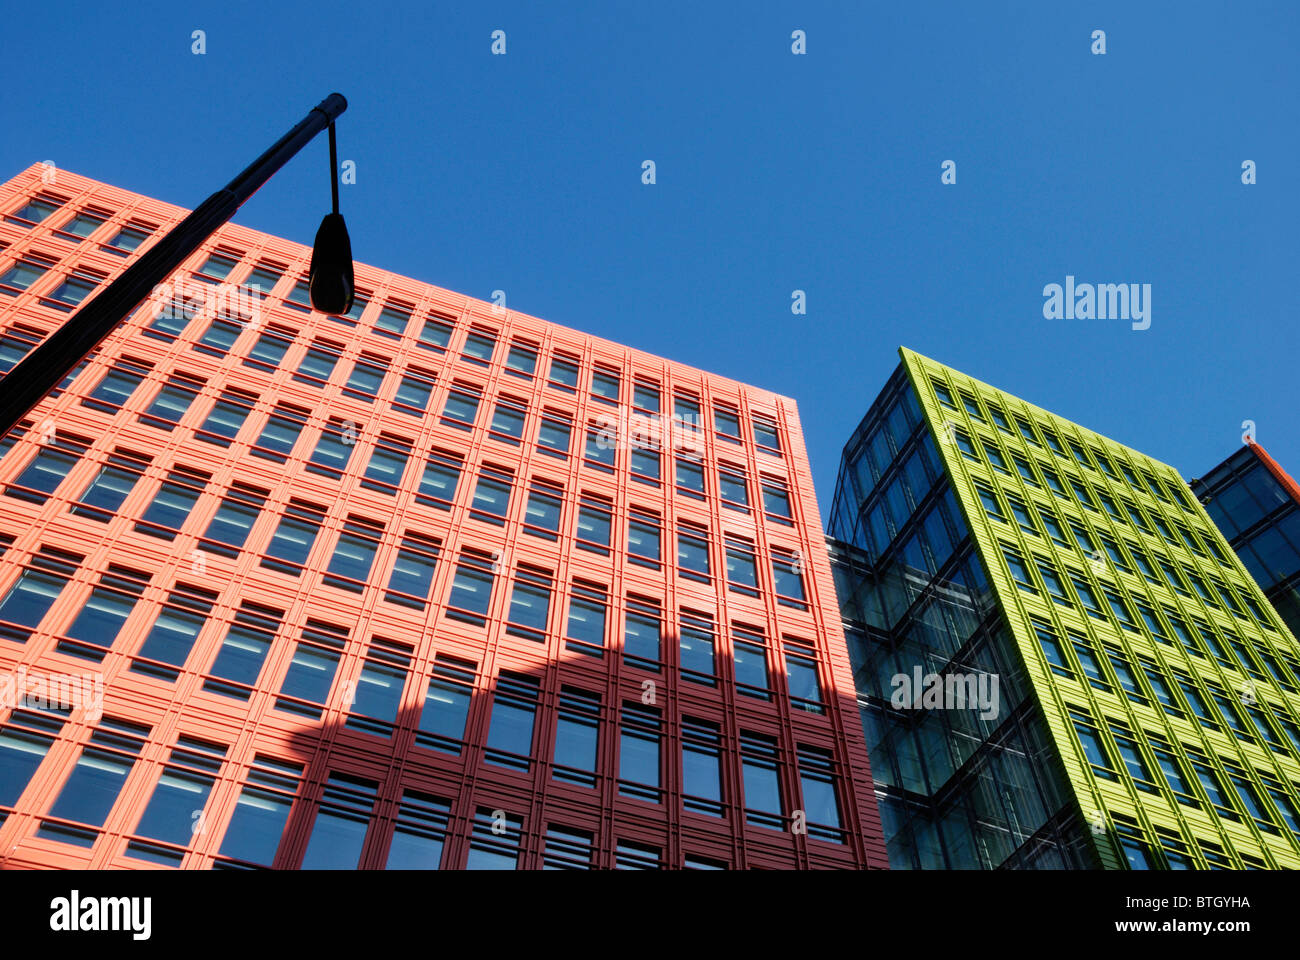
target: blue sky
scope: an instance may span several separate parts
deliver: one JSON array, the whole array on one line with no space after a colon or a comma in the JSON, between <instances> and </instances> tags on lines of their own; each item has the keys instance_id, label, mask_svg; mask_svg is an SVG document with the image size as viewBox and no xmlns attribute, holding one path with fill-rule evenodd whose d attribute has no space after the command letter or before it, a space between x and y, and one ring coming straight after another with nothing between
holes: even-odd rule
<instances>
[{"instance_id":1,"label":"blue sky","mask_svg":"<svg viewBox=\"0 0 1300 960\"><path fill-rule=\"evenodd\" d=\"M1300 315L1295 299L1300 177L1295 97L1300 87L1300 4L1086 3L937 4L621 2L584 3L364 3L28 4L8 10L0 69L0 179L42 160L186 207L197 204L333 89L351 102L340 126L340 157L357 162L357 183L341 189L356 259L482 298L505 289L509 307L796 397L825 515L841 447L907 346L1198 476L1234 450L1245 419L1256 421L1259 440L1292 474L1300 474L1300 431L1294 419ZM329 199L322 137L243 207L236 222L309 244ZM1125 320L1044 320L1042 288L1070 274L1080 282L1152 284L1151 329L1135 332ZM790 313L792 290L807 291L807 316ZM792 30L807 31L807 55L791 54ZM507 55L490 54L494 29L506 30ZM942 161L956 161L957 184L940 184ZM206 31L207 54L191 54L192 30ZM1093 29L1106 30L1106 55L1091 54ZM656 161L657 184L640 183L644 159ZM1257 184L1241 184L1242 161L1257 163Z\"/></svg>"}]
</instances>

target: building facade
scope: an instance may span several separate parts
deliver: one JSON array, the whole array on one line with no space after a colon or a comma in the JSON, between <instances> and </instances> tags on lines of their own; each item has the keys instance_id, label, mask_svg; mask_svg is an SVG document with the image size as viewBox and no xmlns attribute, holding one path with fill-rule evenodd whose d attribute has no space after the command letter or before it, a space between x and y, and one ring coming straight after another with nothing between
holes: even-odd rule
<instances>
[{"instance_id":1,"label":"building facade","mask_svg":"<svg viewBox=\"0 0 1300 960\"><path fill-rule=\"evenodd\" d=\"M1300 487L1260 445L1250 441L1204 476L1191 481L1192 490L1292 632L1300 636Z\"/></svg>"},{"instance_id":2,"label":"building facade","mask_svg":"<svg viewBox=\"0 0 1300 960\"><path fill-rule=\"evenodd\" d=\"M831 552L891 865L896 868L1057 868L1156 869L1293 868L1300 866L1300 647L1177 473L1166 465L904 348L901 364L845 448L830 518Z\"/></svg>"},{"instance_id":3,"label":"building facade","mask_svg":"<svg viewBox=\"0 0 1300 960\"><path fill-rule=\"evenodd\" d=\"M227 224L4 440L0 468L0 854L3 867L362 868L884 868L887 863L798 413L790 399L359 263L357 304L342 318L312 312L306 290L309 248ZM83 177L34 165L0 188L0 359L4 372L187 212Z\"/></svg>"}]
</instances>

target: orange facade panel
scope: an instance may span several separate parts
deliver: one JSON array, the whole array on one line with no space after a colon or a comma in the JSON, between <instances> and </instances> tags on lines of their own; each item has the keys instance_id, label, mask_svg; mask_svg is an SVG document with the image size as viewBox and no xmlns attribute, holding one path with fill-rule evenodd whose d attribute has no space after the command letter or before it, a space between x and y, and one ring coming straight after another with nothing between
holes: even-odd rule
<instances>
[{"instance_id":1,"label":"orange facade panel","mask_svg":"<svg viewBox=\"0 0 1300 960\"><path fill-rule=\"evenodd\" d=\"M798 412L791 399L366 265L357 265L358 303L346 318L313 313L304 294L310 249L233 224L220 230L4 441L0 465L0 682L0 857L8 867L247 868L884 867L887 861ZM0 367L5 371L187 213L181 208L37 164L0 187Z\"/></svg>"}]
</instances>

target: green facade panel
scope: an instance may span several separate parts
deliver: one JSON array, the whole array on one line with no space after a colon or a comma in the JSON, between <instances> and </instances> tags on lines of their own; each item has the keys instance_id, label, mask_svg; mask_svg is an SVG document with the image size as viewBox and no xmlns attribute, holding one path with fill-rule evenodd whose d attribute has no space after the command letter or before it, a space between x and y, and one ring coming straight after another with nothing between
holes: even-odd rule
<instances>
[{"instance_id":1,"label":"green facade panel","mask_svg":"<svg viewBox=\"0 0 1300 960\"><path fill-rule=\"evenodd\" d=\"M901 359L1010 630L1101 863L1109 868L1300 868L1300 647L1174 468L907 349L900 349Z\"/></svg>"}]
</instances>

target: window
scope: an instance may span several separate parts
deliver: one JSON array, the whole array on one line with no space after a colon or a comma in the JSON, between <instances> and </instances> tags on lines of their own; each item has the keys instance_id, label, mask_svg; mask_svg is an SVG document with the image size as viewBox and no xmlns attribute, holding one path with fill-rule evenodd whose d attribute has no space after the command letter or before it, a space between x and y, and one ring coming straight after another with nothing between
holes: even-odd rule
<instances>
[{"instance_id":1,"label":"window","mask_svg":"<svg viewBox=\"0 0 1300 960\"><path fill-rule=\"evenodd\" d=\"M495 351L496 341L496 334L481 327L472 327L466 338L462 351L462 359L469 362L485 366L490 364Z\"/></svg>"},{"instance_id":2,"label":"window","mask_svg":"<svg viewBox=\"0 0 1300 960\"><path fill-rule=\"evenodd\" d=\"M523 435L527 409L525 403L507 398L501 398L496 405L489 428L493 439L512 445L519 445Z\"/></svg>"},{"instance_id":3,"label":"window","mask_svg":"<svg viewBox=\"0 0 1300 960\"><path fill-rule=\"evenodd\" d=\"M285 611L248 601L243 601L207 673L203 688L207 691L246 701L250 698L270 648L280 628Z\"/></svg>"},{"instance_id":4,"label":"window","mask_svg":"<svg viewBox=\"0 0 1300 960\"><path fill-rule=\"evenodd\" d=\"M259 300L264 298L271 293L285 272L285 267L268 262L260 262L252 269L243 282L242 286L250 292L255 294Z\"/></svg>"},{"instance_id":5,"label":"window","mask_svg":"<svg viewBox=\"0 0 1300 960\"><path fill-rule=\"evenodd\" d=\"M1195 808L1200 808L1200 802L1195 796L1189 783L1182 763L1175 753L1165 742L1153 737L1148 737L1158 767L1163 773L1168 784L1179 803Z\"/></svg>"},{"instance_id":6,"label":"window","mask_svg":"<svg viewBox=\"0 0 1300 960\"><path fill-rule=\"evenodd\" d=\"M779 431L776 422L756 415L752 420L754 441L757 446L771 453L780 454L781 446Z\"/></svg>"},{"instance_id":7,"label":"window","mask_svg":"<svg viewBox=\"0 0 1300 960\"><path fill-rule=\"evenodd\" d=\"M678 533L678 570L680 576L707 583L711 581L707 532L701 528L683 528Z\"/></svg>"},{"instance_id":8,"label":"window","mask_svg":"<svg viewBox=\"0 0 1300 960\"><path fill-rule=\"evenodd\" d=\"M358 676L352 702L346 705L351 709L345 726L384 738L392 736L413 651L409 645L381 637L374 636L368 649Z\"/></svg>"},{"instance_id":9,"label":"window","mask_svg":"<svg viewBox=\"0 0 1300 960\"><path fill-rule=\"evenodd\" d=\"M279 463L284 463L292 451L303 428L307 422L309 414L306 410L286 404L280 404L275 407L261 433L250 452L255 456Z\"/></svg>"},{"instance_id":10,"label":"window","mask_svg":"<svg viewBox=\"0 0 1300 960\"><path fill-rule=\"evenodd\" d=\"M761 632L733 624L733 661L736 685L738 693L761 700L771 700L771 687L768 668L767 649Z\"/></svg>"},{"instance_id":11,"label":"window","mask_svg":"<svg viewBox=\"0 0 1300 960\"><path fill-rule=\"evenodd\" d=\"M1043 623L1035 620L1033 624L1036 635L1049 668L1056 675L1072 679L1074 675L1059 638L1050 627Z\"/></svg>"},{"instance_id":12,"label":"window","mask_svg":"<svg viewBox=\"0 0 1300 960\"><path fill-rule=\"evenodd\" d=\"M976 490L981 503L987 515L997 520L1005 523L1007 518L994 491L980 484L976 484Z\"/></svg>"},{"instance_id":13,"label":"window","mask_svg":"<svg viewBox=\"0 0 1300 960\"><path fill-rule=\"evenodd\" d=\"M502 670L497 679L493 699L490 724L484 757L488 762L525 771L529 771L534 731L534 720L540 697L539 682L536 678Z\"/></svg>"},{"instance_id":14,"label":"window","mask_svg":"<svg viewBox=\"0 0 1300 960\"><path fill-rule=\"evenodd\" d=\"M333 554L323 580L324 584L357 593L362 593L366 586L383 531L382 525L374 521L349 515L335 545Z\"/></svg>"},{"instance_id":15,"label":"window","mask_svg":"<svg viewBox=\"0 0 1300 960\"><path fill-rule=\"evenodd\" d=\"M771 561L777 599L780 605L803 609L807 609L801 570L801 558L796 554L785 553L773 547Z\"/></svg>"},{"instance_id":16,"label":"window","mask_svg":"<svg viewBox=\"0 0 1300 960\"><path fill-rule=\"evenodd\" d=\"M370 402L375 399L389 368L388 361L375 355L363 353L355 363L351 374L346 382L343 393L348 396Z\"/></svg>"},{"instance_id":17,"label":"window","mask_svg":"<svg viewBox=\"0 0 1300 960\"><path fill-rule=\"evenodd\" d=\"M362 487L390 496L395 496L412 453L411 441L388 434L381 434L372 453L361 483Z\"/></svg>"},{"instance_id":18,"label":"window","mask_svg":"<svg viewBox=\"0 0 1300 960\"><path fill-rule=\"evenodd\" d=\"M72 507L72 513L105 523L116 514L148 466L148 458L127 450L118 450L108 456L108 460L90 482Z\"/></svg>"},{"instance_id":19,"label":"window","mask_svg":"<svg viewBox=\"0 0 1300 960\"><path fill-rule=\"evenodd\" d=\"M625 701L620 718L619 767L618 794L657 803L661 802L661 761L662 717L659 709Z\"/></svg>"},{"instance_id":20,"label":"window","mask_svg":"<svg viewBox=\"0 0 1300 960\"><path fill-rule=\"evenodd\" d=\"M201 389L204 381L181 374L173 374L155 396L151 406L139 417L140 421L163 430L170 431L178 424Z\"/></svg>"},{"instance_id":21,"label":"window","mask_svg":"<svg viewBox=\"0 0 1300 960\"><path fill-rule=\"evenodd\" d=\"M612 502L592 495L584 494L580 500L577 518L576 541L577 548L607 556L609 552L612 523Z\"/></svg>"},{"instance_id":22,"label":"window","mask_svg":"<svg viewBox=\"0 0 1300 960\"><path fill-rule=\"evenodd\" d=\"M194 278L209 283L216 283L226 279L238 262L239 254L229 255L219 252L213 252L208 258L195 272Z\"/></svg>"},{"instance_id":23,"label":"window","mask_svg":"<svg viewBox=\"0 0 1300 960\"><path fill-rule=\"evenodd\" d=\"M241 484L235 483L221 503L198 544L199 549L234 557L244 545L251 529L265 503L269 492Z\"/></svg>"},{"instance_id":24,"label":"window","mask_svg":"<svg viewBox=\"0 0 1300 960\"><path fill-rule=\"evenodd\" d=\"M523 520L523 532L553 541L558 539L563 501L563 492L561 488L535 480L531 483Z\"/></svg>"},{"instance_id":25,"label":"window","mask_svg":"<svg viewBox=\"0 0 1300 960\"><path fill-rule=\"evenodd\" d=\"M208 621L217 593L190 584L177 583L141 645L130 667L132 671L147 674L169 682L175 681L188 657L200 632Z\"/></svg>"},{"instance_id":26,"label":"window","mask_svg":"<svg viewBox=\"0 0 1300 960\"><path fill-rule=\"evenodd\" d=\"M1107 618L1101 608L1095 593L1089 583L1077 576L1072 576L1071 581L1078 595L1081 604L1087 614L1095 619L1105 621Z\"/></svg>"},{"instance_id":27,"label":"window","mask_svg":"<svg viewBox=\"0 0 1300 960\"><path fill-rule=\"evenodd\" d=\"M56 646L58 652L100 663L118 638L122 627L133 611L150 579L150 574L111 563L72 622L64 631Z\"/></svg>"},{"instance_id":28,"label":"window","mask_svg":"<svg viewBox=\"0 0 1300 960\"><path fill-rule=\"evenodd\" d=\"M343 347L339 344L324 340L315 340L308 349L293 377L296 381L319 387L326 386L340 358Z\"/></svg>"},{"instance_id":29,"label":"window","mask_svg":"<svg viewBox=\"0 0 1300 960\"><path fill-rule=\"evenodd\" d=\"M1039 486L1038 482L1032 468L1028 462L1020 456L1012 454L1018 472L1022 479L1028 484L1032 486Z\"/></svg>"},{"instance_id":30,"label":"window","mask_svg":"<svg viewBox=\"0 0 1300 960\"><path fill-rule=\"evenodd\" d=\"M85 406L114 414L123 407L151 369L149 364L122 358L109 369L94 389L81 403Z\"/></svg>"},{"instance_id":31,"label":"window","mask_svg":"<svg viewBox=\"0 0 1300 960\"><path fill-rule=\"evenodd\" d=\"M1132 575L1134 571L1123 550L1118 543L1105 535L1101 535L1100 539L1106 555L1110 560L1115 569L1127 574Z\"/></svg>"},{"instance_id":32,"label":"window","mask_svg":"<svg viewBox=\"0 0 1300 960\"><path fill-rule=\"evenodd\" d=\"M514 475L507 470L489 465L484 465L480 470L472 499L470 516L477 520L499 526L503 526L508 515Z\"/></svg>"},{"instance_id":33,"label":"window","mask_svg":"<svg viewBox=\"0 0 1300 960\"><path fill-rule=\"evenodd\" d=\"M82 847L92 846L113 807L150 733L149 727L104 716L91 734L89 740L81 749L76 762L37 832L38 836Z\"/></svg>"},{"instance_id":34,"label":"window","mask_svg":"<svg viewBox=\"0 0 1300 960\"><path fill-rule=\"evenodd\" d=\"M503 822L494 811L486 808L479 808L474 823L470 848L465 869L470 870L517 870L522 823L518 817L506 816Z\"/></svg>"},{"instance_id":35,"label":"window","mask_svg":"<svg viewBox=\"0 0 1300 960\"><path fill-rule=\"evenodd\" d=\"M676 488L678 493L696 499L704 499L704 474L702 464L697 460L685 457L677 457L675 461L676 469Z\"/></svg>"},{"instance_id":36,"label":"window","mask_svg":"<svg viewBox=\"0 0 1300 960\"><path fill-rule=\"evenodd\" d=\"M390 301L384 305L375 321L373 330L377 335L391 339L399 339L404 334L411 319L413 307L394 301Z\"/></svg>"},{"instance_id":37,"label":"window","mask_svg":"<svg viewBox=\"0 0 1300 960\"><path fill-rule=\"evenodd\" d=\"M427 459L416 498L417 502L448 511L455 497L464 462L459 454L433 448Z\"/></svg>"},{"instance_id":38,"label":"window","mask_svg":"<svg viewBox=\"0 0 1300 960\"><path fill-rule=\"evenodd\" d=\"M741 442L739 414L735 410L719 405L715 405L714 412L714 427L716 435L721 439L737 443Z\"/></svg>"},{"instance_id":39,"label":"window","mask_svg":"<svg viewBox=\"0 0 1300 960\"><path fill-rule=\"evenodd\" d=\"M0 810L14 807L29 784L32 777L62 730L66 719L53 711L40 711L21 709L16 704L5 725L0 728Z\"/></svg>"},{"instance_id":40,"label":"window","mask_svg":"<svg viewBox=\"0 0 1300 960\"><path fill-rule=\"evenodd\" d=\"M355 422L331 418L322 430L316 446L305 469L311 472L337 479L341 477L348 464L357 439Z\"/></svg>"},{"instance_id":41,"label":"window","mask_svg":"<svg viewBox=\"0 0 1300 960\"><path fill-rule=\"evenodd\" d=\"M563 459L567 458L571 441L572 427L572 418L565 414L548 409L543 414L539 428L537 445L540 452Z\"/></svg>"},{"instance_id":42,"label":"window","mask_svg":"<svg viewBox=\"0 0 1300 960\"><path fill-rule=\"evenodd\" d=\"M565 648L572 651L598 657L603 655L605 640L607 612L607 599L604 587L582 581L574 581L570 595Z\"/></svg>"},{"instance_id":43,"label":"window","mask_svg":"<svg viewBox=\"0 0 1300 960\"><path fill-rule=\"evenodd\" d=\"M661 524L657 515L639 512L634 509L629 513L627 546L628 558L631 563L656 569L660 568L661 554Z\"/></svg>"},{"instance_id":44,"label":"window","mask_svg":"<svg viewBox=\"0 0 1300 960\"><path fill-rule=\"evenodd\" d=\"M1014 497L1007 495L1007 501L1020 529L1030 536L1037 537L1041 536L1033 518L1031 510L1026 504Z\"/></svg>"},{"instance_id":45,"label":"window","mask_svg":"<svg viewBox=\"0 0 1300 960\"><path fill-rule=\"evenodd\" d=\"M170 472L139 521L134 526L135 531L168 540L174 540L176 532L181 529L198 499L205 491L208 475L184 468L179 467Z\"/></svg>"},{"instance_id":46,"label":"window","mask_svg":"<svg viewBox=\"0 0 1300 960\"><path fill-rule=\"evenodd\" d=\"M55 265L54 261L39 255L29 254L16 261L10 269L0 275L0 291L11 296L15 293L27 290L51 268Z\"/></svg>"},{"instance_id":47,"label":"window","mask_svg":"<svg viewBox=\"0 0 1300 960\"><path fill-rule=\"evenodd\" d=\"M331 773L325 786L300 869L356 869L359 865L368 827L377 798L378 785L372 781L339 773Z\"/></svg>"},{"instance_id":48,"label":"window","mask_svg":"<svg viewBox=\"0 0 1300 960\"><path fill-rule=\"evenodd\" d=\"M477 388L457 381L448 393L443 407L442 424L468 431L473 429L481 397Z\"/></svg>"},{"instance_id":49,"label":"window","mask_svg":"<svg viewBox=\"0 0 1300 960\"><path fill-rule=\"evenodd\" d=\"M434 383L438 380L434 373L412 366L404 373L393 401L393 409L409 416L422 416L429 407L429 399L433 394Z\"/></svg>"},{"instance_id":50,"label":"window","mask_svg":"<svg viewBox=\"0 0 1300 960\"><path fill-rule=\"evenodd\" d=\"M249 357L243 361L244 365L268 371L276 370L294 341L293 331L271 325L256 341L250 351Z\"/></svg>"},{"instance_id":51,"label":"window","mask_svg":"<svg viewBox=\"0 0 1300 960\"><path fill-rule=\"evenodd\" d=\"M289 667L283 679L275 705L279 709L318 719L322 716L322 708L331 690L342 654L348 639L348 629L309 617L303 628Z\"/></svg>"},{"instance_id":52,"label":"window","mask_svg":"<svg viewBox=\"0 0 1300 960\"><path fill-rule=\"evenodd\" d=\"M1133 618L1126 601L1113 591L1105 590L1105 594L1110 608L1122 627L1127 630L1137 632L1137 625Z\"/></svg>"},{"instance_id":53,"label":"window","mask_svg":"<svg viewBox=\"0 0 1300 960\"><path fill-rule=\"evenodd\" d=\"M388 582L384 600L417 609L423 610L428 598L440 550L440 540L409 531L403 537Z\"/></svg>"},{"instance_id":54,"label":"window","mask_svg":"<svg viewBox=\"0 0 1300 960\"><path fill-rule=\"evenodd\" d=\"M634 382L632 403L634 408L651 413L658 413L660 409L660 391L658 385L638 378Z\"/></svg>"},{"instance_id":55,"label":"window","mask_svg":"<svg viewBox=\"0 0 1300 960\"><path fill-rule=\"evenodd\" d=\"M123 226L116 235L101 248L116 255L123 256L139 247L156 228L133 224Z\"/></svg>"},{"instance_id":56,"label":"window","mask_svg":"<svg viewBox=\"0 0 1300 960\"><path fill-rule=\"evenodd\" d=\"M390 870L439 869L450 818L450 802L412 790L406 790L403 794L385 867Z\"/></svg>"},{"instance_id":57,"label":"window","mask_svg":"<svg viewBox=\"0 0 1300 960\"><path fill-rule=\"evenodd\" d=\"M442 654L437 654L416 734L416 743L420 746L457 755L462 751L477 667L473 662L458 659Z\"/></svg>"},{"instance_id":58,"label":"window","mask_svg":"<svg viewBox=\"0 0 1300 960\"><path fill-rule=\"evenodd\" d=\"M1111 760L1105 747L1101 732L1086 719L1072 714L1072 718L1077 736L1094 775L1104 779L1117 780L1117 771L1113 768Z\"/></svg>"},{"instance_id":59,"label":"window","mask_svg":"<svg viewBox=\"0 0 1300 960\"><path fill-rule=\"evenodd\" d=\"M684 679L709 686L716 686L715 635L712 619L706 615L683 610L681 614L681 625L679 633L679 653L681 674Z\"/></svg>"},{"instance_id":60,"label":"window","mask_svg":"<svg viewBox=\"0 0 1300 960\"><path fill-rule=\"evenodd\" d=\"M554 779L586 787L595 787L597 783L599 729L601 702L599 693L562 685L558 705L554 760L552 775Z\"/></svg>"},{"instance_id":61,"label":"window","mask_svg":"<svg viewBox=\"0 0 1300 960\"><path fill-rule=\"evenodd\" d=\"M300 575L314 543L325 514L325 508L304 501L290 499L262 559L261 566L295 576Z\"/></svg>"},{"instance_id":62,"label":"window","mask_svg":"<svg viewBox=\"0 0 1300 960\"><path fill-rule=\"evenodd\" d=\"M753 542L734 537L728 537L725 544L725 552L728 587L730 591L750 596L758 596L758 575Z\"/></svg>"},{"instance_id":63,"label":"window","mask_svg":"<svg viewBox=\"0 0 1300 960\"><path fill-rule=\"evenodd\" d=\"M548 380L548 386L566 392L576 392L579 374L578 359L558 354L552 358Z\"/></svg>"},{"instance_id":64,"label":"window","mask_svg":"<svg viewBox=\"0 0 1300 960\"><path fill-rule=\"evenodd\" d=\"M47 442L43 442L35 455L15 480L4 489L6 495L35 503L44 503L60 484L74 465L85 453L90 441L56 433Z\"/></svg>"},{"instance_id":65,"label":"window","mask_svg":"<svg viewBox=\"0 0 1300 960\"><path fill-rule=\"evenodd\" d=\"M494 585L496 562L485 554L475 551L463 550L457 563L449 596L446 616L479 626L485 625Z\"/></svg>"},{"instance_id":66,"label":"window","mask_svg":"<svg viewBox=\"0 0 1300 960\"><path fill-rule=\"evenodd\" d=\"M587 870L592 869L594 852L593 837L591 833L551 825L547 828L543 869L550 870L556 869Z\"/></svg>"},{"instance_id":67,"label":"window","mask_svg":"<svg viewBox=\"0 0 1300 960\"><path fill-rule=\"evenodd\" d=\"M792 525L789 495L784 482L774 478L764 477L761 484L764 509L767 519L786 525Z\"/></svg>"},{"instance_id":68,"label":"window","mask_svg":"<svg viewBox=\"0 0 1300 960\"><path fill-rule=\"evenodd\" d=\"M522 564L516 570L512 586L506 629L507 633L543 643L548 624L553 586L552 574L548 571Z\"/></svg>"},{"instance_id":69,"label":"window","mask_svg":"<svg viewBox=\"0 0 1300 960\"><path fill-rule=\"evenodd\" d=\"M536 346L519 340L512 340L505 364L506 372L525 379L531 379L535 371L537 359L537 351Z\"/></svg>"},{"instance_id":70,"label":"window","mask_svg":"<svg viewBox=\"0 0 1300 960\"><path fill-rule=\"evenodd\" d=\"M221 317L217 317L212 320L199 340L192 348L196 351L218 357L225 357L231 348L238 339L244 328L243 324Z\"/></svg>"},{"instance_id":71,"label":"window","mask_svg":"<svg viewBox=\"0 0 1300 960\"><path fill-rule=\"evenodd\" d=\"M1206 795L1220 817L1235 822L1240 822L1240 817L1232 805L1223 787L1219 775L1206 758L1198 754L1188 751L1194 773Z\"/></svg>"},{"instance_id":72,"label":"window","mask_svg":"<svg viewBox=\"0 0 1300 960\"><path fill-rule=\"evenodd\" d=\"M745 513L749 513L749 502L747 481L743 471L738 468L727 465L719 465L718 471L720 495L723 506Z\"/></svg>"},{"instance_id":73,"label":"window","mask_svg":"<svg viewBox=\"0 0 1300 960\"><path fill-rule=\"evenodd\" d=\"M160 842L150 843L134 840L126 844L127 855L169 866L179 866L196 833L194 829L195 817L201 815L226 756L226 747L182 735L170 754L149 800L133 832L137 837Z\"/></svg>"},{"instance_id":74,"label":"window","mask_svg":"<svg viewBox=\"0 0 1300 960\"><path fill-rule=\"evenodd\" d=\"M780 830L784 825L784 806L782 801L779 750L775 738L742 730L740 734L740 748L746 822L751 825Z\"/></svg>"},{"instance_id":75,"label":"window","mask_svg":"<svg viewBox=\"0 0 1300 960\"><path fill-rule=\"evenodd\" d=\"M724 811L721 771L721 737L719 725L710 721L684 716L681 725L683 776L683 805L687 811L721 817Z\"/></svg>"},{"instance_id":76,"label":"window","mask_svg":"<svg viewBox=\"0 0 1300 960\"><path fill-rule=\"evenodd\" d=\"M655 486L659 485L661 473L661 456L657 446L640 446L634 445L631 450L630 459L630 469L633 479L645 483Z\"/></svg>"},{"instance_id":77,"label":"window","mask_svg":"<svg viewBox=\"0 0 1300 960\"><path fill-rule=\"evenodd\" d=\"M0 602L0 636L21 643L36 629L84 558L44 546L34 555Z\"/></svg>"},{"instance_id":78,"label":"window","mask_svg":"<svg viewBox=\"0 0 1300 960\"><path fill-rule=\"evenodd\" d=\"M1067 607L1073 607L1073 602L1054 566L1046 560L1039 560L1037 566L1044 585L1049 596L1056 604Z\"/></svg>"},{"instance_id":79,"label":"window","mask_svg":"<svg viewBox=\"0 0 1300 960\"><path fill-rule=\"evenodd\" d=\"M591 394L594 398L614 404L619 402L621 385L619 371L597 366L592 376Z\"/></svg>"},{"instance_id":80,"label":"window","mask_svg":"<svg viewBox=\"0 0 1300 960\"><path fill-rule=\"evenodd\" d=\"M451 342L452 321L447 317L431 316L425 318L424 327L420 327L420 338L415 344L425 350L431 350L436 354L447 353L447 343Z\"/></svg>"},{"instance_id":81,"label":"window","mask_svg":"<svg viewBox=\"0 0 1300 960\"><path fill-rule=\"evenodd\" d=\"M838 776L833 754L829 751L800 744L798 748L798 762L800 782L809 837L834 843L844 843L837 785Z\"/></svg>"},{"instance_id":82,"label":"window","mask_svg":"<svg viewBox=\"0 0 1300 960\"><path fill-rule=\"evenodd\" d=\"M224 391L215 403L204 422L196 431L197 439L223 447L229 447L238 434L257 401L257 396L231 388Z\"/></svg>"},{"instance_id":83,"label":"window","mask_svg":"<svg viewBox=\"0 0 1300 960\"><path fill-rule=\"evenodd\" d=\"M661 658L661 617L659 605L655 602L629 595L626 605L623 650L625 664L659 673Z\"/></svg>"},{"instance_id":84,"label":"window","mask_svg":"<svg viewBox=\"0 0 1300 960\"><path fill-rule=\"evenodd\" d=\"M106 279L105 275L82 268L71 272L59 287L54 290L48 297L41 300L44 305L66 312L79 305Z\"/></svg>"},{"instance_id":85,"label":"window","mask_svg":"<svg viewBox=\"0 0 1300 960\"><path fill-rule=\"evenodd\" d=\"M0 336L0 374L6 374L30 352L45 336L44 331L18 323L13 323L4 334Z\"/></svg>"},{"instance_id":86,"label":"window","mask_svg":"<svg viewBox=\"0 0 1300 960\"><path fill-rule=\"evenodd\" d=\"M20 225L25 226L35 225L43 221L51 214L60 208L66 201L62 198L46 194L42 194L34 197L7 218L11 220L15 218L28 222Z\"/></svg>"}]
</instances>

